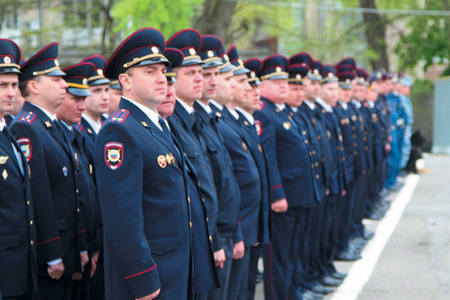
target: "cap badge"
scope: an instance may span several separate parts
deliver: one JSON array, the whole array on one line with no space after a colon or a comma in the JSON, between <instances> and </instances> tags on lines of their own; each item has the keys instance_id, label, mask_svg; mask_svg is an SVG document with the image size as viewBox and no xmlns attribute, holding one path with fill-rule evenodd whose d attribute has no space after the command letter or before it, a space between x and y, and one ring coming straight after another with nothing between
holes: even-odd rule
<instances>
[{"instance_id":1,"label":"cap badge","mask_svg":"<svg viewBox=\"0 0 450 300\"><path fill-rule=\"evenodd\" d=\"M279 67L276 67L275 71L278 73L282 72L281 71L281 67L277 66Z\"/></svg>"},{"instance_id":2,"label":"cap badge","mask_svg":"<svg viewBox=\"0 0 450 300\"><path fill-rule=\"evenodd\" d=\"M212 57L214 57L214 55L213 51L208 51L207 54L207 56L211 58Z\"/></svg>"},{"instance_id":3,"label":"cap badge","mask_svg":"<svg viewBox=\"0 0 450 300\"><path fill-rule=\"evenodd\" d=\"M348 84L351 82L350 79L346 79L345 83L346 82Z\"/></svg>"},{"instance_id":4,"label":"cap badge","mask_svg":"<svg viewBox=\"0 0 450 300\"><path fill-rule=\"evenodd\" d=\"M97 71L98 75L104 76L103 75L103 70L102 69L98 69Z\"/></svg>"},{"instance_id":5,"label":"cap badge","mask_svg":"<svg viewBox=\"0 0 450 300\"><path fill-rule=\"evenodd\" d=\"M88 83L86 78L84 78L82 82L83 85L87 85Z\"/></svg>"},{"instance_id":6,"label":"cap badge","mask_svg":"<svg viewBox=\"0 0 450 300\"><path fill-rule=\"evenodd\" d=\"M334 74L330 72L329 74L328 72L328 77L334 77Z\"/></svg>"},{"instance_id":7,"label":"cap badge","mask_svg":"<svg viewBox=\"0 0 450 300\"><path fill-rule=\"evenodd\" d=\"M299 74L297 74L296 77L297 80L301 80L301 75Z\"/></svg>"},{"instance_id":8,"label":"cap badge","mask_svg":"<svg viewBox=\"0 0 450 300\"><path fill-rule=\"evenodd\" d=\"M151 50L153 54L158 54L159 52L158 48L154 46L150 48L152 49Z\"/></svg>"},{"instance_id":9,"label":"cap badge","mask_svg":"<svg viewBox=\"0 0 450 300\"><path fill-rule=\"evenodd\" d=\"M225 60L226 61L228 62L229 60L229 58L227 54L224 54L223 57Z\"/></svg>"},{"instance_id":10,"label":"cap badge","mask_svg":"<svg viewBox=\"0 0 450 300\"><path fill-rule=\"evenodd\" d=\"M7 64L11 63L11 58L7 56L5 57L4 58L4 63L8 63Z\"/></svg>"},{"instance_id":11,"label":"cap badge","mask_svg":"<svg viewBox=\"0 0 450 300\"><path fill-rule=\"evenodd\" d=\"M251 78L255 78L256 77L256 73L253 71L251 71L251 75L250 73Z\"/></svg>"},{"instance_id":12,"label":"cap badge","mask_svg":"<svg viewBox=\"0 0 450 300\"><path fill-rule=\"evenodd\" d=\"M59 67L60 65L58 60L56 59L54 60L55 66Z\"/></svg>"},{"instance_id":13,"label":"cap badge","mask_svg":"<svg viewBox=\"0 0 450 300\"><path fill-rule=\"evenodd\" d=\"M238 61L239 65L243 66L243 61L240 59L238 59Z\"/></svg>"},{"instance_id":14,"label":"cap badge","mask_svg":"<svg viewBox=\"0 0 450 300\"><path fill-rule=\"evenodd\" d=\"M196 55L196 53L195 49L191 48L189 50L190 55Z\"/></svg>"}]
</instances>

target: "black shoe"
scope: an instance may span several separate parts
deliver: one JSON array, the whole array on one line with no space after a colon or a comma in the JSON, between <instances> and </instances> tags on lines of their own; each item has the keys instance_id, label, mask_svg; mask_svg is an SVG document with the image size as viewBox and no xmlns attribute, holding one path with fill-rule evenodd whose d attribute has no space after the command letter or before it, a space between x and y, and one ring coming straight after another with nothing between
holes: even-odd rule
<instances>
[{"instance_id":1,"label":"black shoe","mask_svg":"<svg viewBox=\"0 0 450 300\"><path fill-rule=\"evenodd\" d=\"M340 279L342 280L346 278L347 274L348 273L337 272L337 271L332 274L331 275L333 278Z\"/></svg>"},{"instance_id":2,"label":"black shoe","mask_svg":"<svg viewBox=\"0 0 450 300\"><path fill-rule=\"evenodd\" d=\"M262 282L264 275L263 270L262 272L259 268L257 269L256 282L257 284Z\"/></svg>"},{"instance_id":3,"label":"black shoe","mask_svg":"<svg viewBox=\"0 0 450 300\"><path fill-rule=\"evenodd\" d=\"M401 189L404 185L404 183L399 181L397 181L388 189L392 191L397 191Z\"/></svg>"},{"instance_id":4,"label":"black shoe","mask_svg":"<svg viewBox=\"0 0 450 300\"><path fill-rule=\"evenodd\" d=\"M316 293L325 295L330 293L333 292L333 289L328 288L321 285L322 284L317 283L317 284L313 286L310 290Z\"/></svg>"},{"instance_id":5,"label":"black shoe","mask_svg":"<svg viewBox=\"0 0 450 300\"><path fill-rule=\"evenodd\" d=\"M336 257L336 260L345 261L355 261L361 258L361 255L357 253L353 253L349 251L346 251L340 254Z\"/></svg>"},{"instance_id":6,"label":"black shoe","mask_svg":"<svg viewBox=\"0 0 450 300\"><path fill-rule=\"evenodd\" d=\"M390 191L389 189L385 188L384 187L380 193L379 192L380 197L385 197L389 195Z\"/></svg>"},{"instance_id":7,"label":"black shoe","mask_svg":"<svg viewBox=\"0 0 450 300\"><path fill-rule=\"evenodd\" d=\"M339 286L343 281L341 279L337 279L332 277L333 276L326 276L322 278L319 281L322 285L327 286L334 286L332 287Z\"/></svg>"},{"instance_id":8,"label":"black shoe","mask_svg":"<svg viewBox=\"0 0 450 300\"><path fill-rule=\"evenodd\" d=\"M373 238L375 234L374 231L371 231L367 229L365 229L364 232L363 237L365 240L369 240Z\"/></svg>"},{"instance_id":9,"label":"black shoe","mask_svg":"<svg viewBox=\"0 0 450 300\"><path fill-rule=\"evenodd\" d=\"M323 294L318 294L313 292L309 290L306 290L306 291L302 293L302 300L319 300L323 299Z\"/></svg>"}]
</instances>

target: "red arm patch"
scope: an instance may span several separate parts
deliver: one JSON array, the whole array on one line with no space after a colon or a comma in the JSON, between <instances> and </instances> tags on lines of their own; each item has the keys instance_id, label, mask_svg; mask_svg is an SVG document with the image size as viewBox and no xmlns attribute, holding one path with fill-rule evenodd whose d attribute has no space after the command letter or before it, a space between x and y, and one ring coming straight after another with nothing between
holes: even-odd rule
<instances>
[{"instance_id":1,"label":"red arm patch","mask_svg":"<svg viewBox=\"0 0 450 300\"><path fill-rule=\"evenodd\" d=\"M263 131L263 127L262 126L261 121L257 120L255 120L255 127L257 135L259 136L261 135Z\"/></svg>"}]
</instances>

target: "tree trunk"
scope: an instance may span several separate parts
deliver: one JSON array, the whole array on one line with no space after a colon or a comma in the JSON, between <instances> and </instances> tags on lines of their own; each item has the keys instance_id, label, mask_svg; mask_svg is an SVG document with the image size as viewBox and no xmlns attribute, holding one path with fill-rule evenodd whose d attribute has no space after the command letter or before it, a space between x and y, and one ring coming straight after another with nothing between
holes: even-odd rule
<instances>
[{"instance_id":1,"label":"tree trunk","mask_svg":"<svg viewBox=\"0 0 450 300\"><path fill-rule=\"evenodd\" d=\"M370 63L373 69L383 68L389 71L389 62L387 52L385 32L386 32L386 21L384 17L377 13L364 13L363 16L365 24L365 32L370 49L371 49L377 53L379 57L375 59L370 59ZM360 6L363 8L369 8L376 9L376 0L360 0Z\"/></svg>"},{"instance_id":2,"label":"tree trunk","mask_svg":"<svg viewBox=\"0 0 450 300\"><path fill-rule=\"evenodd\" d=\"M196 20L195 28L203 34L213 34L223 39L225 45L229 38L228 34L228 30L234 11L237 2L233 2L220 0L204 0L204 7L202 15Z\"/></svg>"}]
</instances>

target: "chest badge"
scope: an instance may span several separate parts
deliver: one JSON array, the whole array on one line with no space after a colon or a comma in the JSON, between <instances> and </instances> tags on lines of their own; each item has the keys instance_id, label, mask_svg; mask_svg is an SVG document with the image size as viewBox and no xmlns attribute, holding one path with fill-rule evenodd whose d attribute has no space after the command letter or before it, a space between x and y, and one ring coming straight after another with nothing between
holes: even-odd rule
<instances>
[{"instance_id":1,"label":"chest badge","mask_svg":"<svg viewBox=\"0 0 450 300\"><path fill-rule=\"evenodd\" d=\"M8 176L8 172L6 170L5 168L2 174L3 177L5 181L6 181L6 180Z\"/></svg>"},{"instance_id":2,"label":"chest badge","mask_svg":"<svg viewBox=\"0 0 450 300\"><path fill-rule=\"evenodd\" d=\"M9 157L7 156L0 156L0 164L5 164L7 161Z\"/></svg>"},{"instance_id":3,"label":"chest badge","mask_svg":"<svg viewBox=\"0 0 450 300\"><path fill-rule=\"evenodd\" d=\"M167 165L167 160L165 156L163 155L159 155L161 156L158 156L157 160L158 164L161 168L165 168Z\"/></svg>"}]
</instances>

